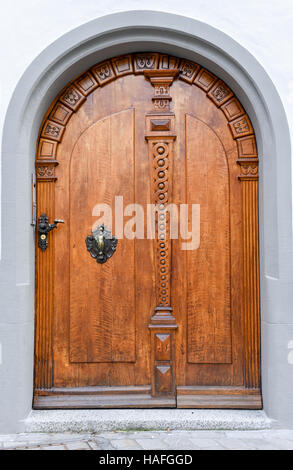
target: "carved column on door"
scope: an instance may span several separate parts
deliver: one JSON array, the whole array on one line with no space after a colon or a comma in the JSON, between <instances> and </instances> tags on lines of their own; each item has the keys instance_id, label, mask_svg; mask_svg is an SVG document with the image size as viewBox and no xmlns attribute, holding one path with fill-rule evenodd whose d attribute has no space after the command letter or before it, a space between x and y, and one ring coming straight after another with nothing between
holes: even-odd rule
<instances>
[{"instance_id":1,"label":"carved column on door","mask_svg":"<svg viewBox=\"0 0 293 470\"><path fill-rule=\"evenodd\" d=\"M172 99L170 95L170 87L178 74L178 68L170 70L153 70L145 71L145 75L150 81L154 88L153 103L153 110L146 115L146 132L145 136L148 143L150 166L151 190L152 203L154 208L155 227L154 242L154 253L156 277L156 305L149 326L151 333L152 395L157 396L175 396L175 331L177 326L171 305L171 288L170 283L171 269L170 213L166 208L172 201L172 180L173 148L176 137L175 130L175 117L170 108L170 103Z\"/></svg>"},{"instance_id":2,"label":"carved column on door","mask_svg":"<svg viewBox=\"0 0 293 470\"><path fill-rule=\"evenodd\" d=\"M46 251L41 251L37 244L36 247L36 306L35 327L36 331L35 354L36 359L35 366L35 388L39 390L49 389L53 386L52 335L53 307L53 299L52 288L54 280L54 243L51 241ZM59 138L60 126L53 123L50 125L46 123L43 130L36 162L37 195L39 203L37 206L37 221L42 213L46 213L49 219L54 221L55 213L55 191L54 184L57 179L54 173L59 161L55 160L57 144Z\"/></svg>"},{"instance_id":3,"label":"carved column on door","mask_svg":"<svg viewBox=\"0 0 293 470\"><path fill-rule=\"evenodd\" d=\"M249 158L240 158L236 161L240 167L240 173L239 178L242 188L243 224L244 264L244 290L243 294L244 304L244 329L246 338L245 343L245 384L247 388L255 388L259 387L260 379L260 343L259 294L259 260L258 217L258 160L257 155Z\"/></svg>"}]
</instances>

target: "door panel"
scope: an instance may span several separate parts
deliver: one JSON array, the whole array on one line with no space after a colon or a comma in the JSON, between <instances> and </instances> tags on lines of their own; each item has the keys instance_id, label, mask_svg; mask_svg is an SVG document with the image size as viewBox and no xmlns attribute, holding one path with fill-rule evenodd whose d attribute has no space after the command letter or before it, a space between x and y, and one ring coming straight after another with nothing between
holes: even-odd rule
<instances>
[{"instance_id":1,"label":"door panel","mask_svg":"<svg viewBox=\"0 0 293 470\"><path fill-rule=\"evenodd\" d=\"M107 204L114 209L116 196L122 196L125 204L133 203L135 191L134 172L134 110L130 109L104 118L90 126L80 137L75 144L71 158L70 175L70 321L70 362L135 362L135 319L136 315L135 294L135 241L126 239L119 243L115 254L109 263L99 264L93 259L85 248L85 238L91 232L94 219L93 215L100 215L94 207L98 204Z\"/></svg>"},{"instance_id":2,"label":"door panel","mask_svg":"<svg viewBox=\"0 0 293 470\"><path fill-rule=\"evenodd\" d=\"M237 407L233 394L239 395L244 388L243 370L245 366L243 358L243 348L244 328L241 287L242 271L242 231L241 186L238 178L239 170L235 164L237 157L237 147L233 140L224 115L201 90L179 81L173 84L172 94L177 123L178 135L176 143L174 171L174 200L178 203L191 203L200 204L200 244L198 249L182 251L182 239L172 241L172 305L178 325L176 340L176 358L177 406L199 407L222 407L230 401L232 407ZM215 400L215 395L220 396L225 392L225 404L223 399ZM197 307L203 305L203 299L208 304L201 312ZM194 398L195 394L199 395L204 393L205 399ZM190 305L189 299L196 303L197 310ZM208 315L208 308L215 312L215 316ZM202 293L197 298L196 291L199 286ZM211 387L217 387L212 393ZM247 399L243 406L247 407ZM202 276L206 279L203 283ZM211 338L215 338L215 344Z\"/></svg>"},{"instance_id":3,"label":"door panel","mask_svg":"<svg viewBox=\"0 0 293 470\"><path fill-rule=\"evenodd\" d=\"M186 114L186 168L187 204L200 204L200 245L198 249L187 251L187 323L188 341L187 360L191 363L231 363L231 337L230 276L230 231L229 208L229 178L225 152L221 143L216 134L205 124L193 116Z\"/></svg>"},{"instance_id":4,"label":"door panel","mask_svg":"<svg viewBox=\"0 0 293 470\"><path fill-rule=\"evenodd\" d=\"M150 378L150 355L149 334L146 327L152 309L153 297L153 252L148 240L119 239L115 254L105 264L98 264L86 249L85 238L91 234L93 224L97 223L98 216L92 214L96 204L108 203L113 210L114 220L114 196L122 196L124 205L137 202L145 206L149 197L149 188L145 180L145 172L148 168L145 158L147 150L142 127L134 124L144 121L144 113L141 97L152 94L142 77L129 76L97 90L89 96L83 106L72 118L67 126L67 131L58 150L58 157L63 162L58 167L58 177L55 194L59 217L67 222L53 234L55 239L54 328L54 369L53 386L57 394L61 389L70 389L70 394L75 396L82 387L93 396L93 403L105 406L104 394L108 386L109 407L114 403L109 393L129 395L129 406L149 406ZM125 398L116 405L126 404ZM115 219L111 230L115 233ZM137 400L132 400L135 392ZM89 397L85 406L89 406Z\"/></svg>"}]
</instances>

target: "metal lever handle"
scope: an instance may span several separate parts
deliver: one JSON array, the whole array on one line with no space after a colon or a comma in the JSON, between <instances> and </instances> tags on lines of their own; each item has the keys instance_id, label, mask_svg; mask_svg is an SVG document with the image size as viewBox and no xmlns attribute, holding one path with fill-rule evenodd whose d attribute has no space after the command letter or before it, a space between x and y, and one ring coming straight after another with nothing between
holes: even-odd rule
<instances>
[{"instance_id":1,"label":"metal lever handle","mask_svg":"<svg viewBox=\"0 0 293 470\"><path fill-rule=\"evenodd\" d=\"M48 218L46 214L42 214L39 218L37 228L39 237L38 240L38 245L41 250L44 251L47 249L48 245L48 233L52 230L56 228L57 228L58 223L66 223L61 219L55 219L53 224L49 224Z\"/></svg>"}]
</instances>

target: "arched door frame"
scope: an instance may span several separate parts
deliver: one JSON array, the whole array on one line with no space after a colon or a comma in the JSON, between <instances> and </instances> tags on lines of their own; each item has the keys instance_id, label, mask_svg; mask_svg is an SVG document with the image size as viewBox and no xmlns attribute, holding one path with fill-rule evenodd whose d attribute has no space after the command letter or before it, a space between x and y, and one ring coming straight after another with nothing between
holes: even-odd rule
<instances>
[{"instance_id":1,"label":"arched door frame","mask_svg":"<svg viewBox=\"0 0 293 470\"><path fill-rule=\"evenodd\" d=\"M284 362L275 367L280 357L280 348L286 343L285 330L293 336L293 328L290 309L292 303L292 259L289 255L292 251L292 207L290 137L285 113L279 96L267 73L248 51L222 32L196 20L166 13L149 11L132 11L109 15L92 21L73 30L60 38L42 52L25 71L14 92L7 111L4 128L2 147L2 253L0 272L3 283L1 299L5 308L3 323L8 336L18 338L6 347L11 350L10 378L4 391L8 404L6 408L7 420L14 429L21 429L20 420L26 416L31 409L33 386L34 264L34 234L29 225L31 217L31 175L34 170L34 154L40 123L50 103L62 88L72 79L96 63L113 56L138 51L157 51L186 58L198 63L225 81L239 98L250 117L255 130L260 160L260 262L262 341L262 376L264 407L269 416L293 424L293 411L290 407L290 371L284 355ZM277 394L281 389L283 394L282 398Z\"/></svg>"}]
</instances>

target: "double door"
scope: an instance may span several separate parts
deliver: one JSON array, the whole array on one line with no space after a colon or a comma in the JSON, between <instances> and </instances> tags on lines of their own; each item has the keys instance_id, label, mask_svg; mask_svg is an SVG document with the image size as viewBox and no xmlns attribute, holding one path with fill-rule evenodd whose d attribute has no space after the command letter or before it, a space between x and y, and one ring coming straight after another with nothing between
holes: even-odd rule
<instances>
[{"instance_id":1,"label":"double door","mask_svg":"<svg viewBox=\"0 0 293 470\"><path fill-rule=\"evenodd\" d=\"M257 163L253 130L244 110L228 88L209 72L192 63L156 54L119 57L96 66L70 84L50 108L40 135L37 158L37 197L38 217L45 213L49 221L57 217L66 222L46 235L47 248L36 247L36 334L34 407L39 408L74 408L141 407L260 408L259 360L257 189ZM248 125L236 123L239 113Z\"/></svg>"}]
</instances>

